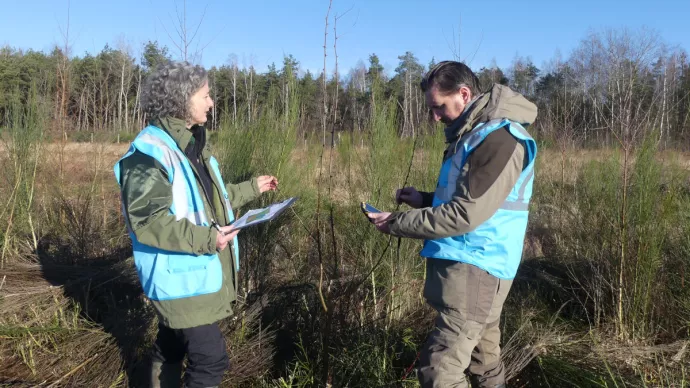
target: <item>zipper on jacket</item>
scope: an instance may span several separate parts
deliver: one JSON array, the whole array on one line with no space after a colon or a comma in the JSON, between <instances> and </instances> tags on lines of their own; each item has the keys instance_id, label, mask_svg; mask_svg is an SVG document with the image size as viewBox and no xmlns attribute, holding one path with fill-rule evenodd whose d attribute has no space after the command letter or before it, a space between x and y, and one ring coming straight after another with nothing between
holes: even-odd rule
<instances>
[{"instance_id":1,"label":"zipper on jacket","mask_svg":"<svg viewBox=\"0 0 690 388\"><path fill-rule=\"evenodd\" d=\"M234 253L235 255L233 248L229 247L231 260L229 264L231 267L231 273L232 273L230 281L232 281L235 293L237 295L239 277L235 268L235 263L233 259ZM216 210L211 198L210 200L203 183L199 184L211 207L213 215L215 215ZM221 235L226 235L221 230L219 225L213 217L211 217L211 226L215 228ZM198 181L201 181L199 174L192 164L192 169ZM205 160L201 157L201 165L208 170ZM215 187L216 185L209 171L209 177L211 180L211 186ZM230 299L230 287L226 287L226 296ZM221 200L221 206L226 214L228 210L224 208L223 200ZM215 190L220 191L216 186ZM235 259L239 261L239 257Z\"/></svg>"},{"instance_id":2,"label":"zipper on jacket","mask_svg":"<svg viewBox=\"0 0 690 388\"><path fill-rule=\"evenodd\" d=\"M225 234L221 229L219 225L215 220L216 219L211 218L211 226L215 228L218 232L220 234L224 236Z\"/></svg>"},{"instance_id":3,"label":"zipper on jacket","mask_svg":"<svg viewBox=\"0 0 690 388\"><path fill-rule=\"evenodd\" d=\"M204 185L201 181L201 179L199 173L193 168L194 173L199 183L198 185L201 186L203 193L206 198L211 209L211 212L214 216L216 211L212 198L209 198L209 196L206 190ZM213 179L209 177L211 180L212 186L213 184Z\"/></svg>"}]
</instances>

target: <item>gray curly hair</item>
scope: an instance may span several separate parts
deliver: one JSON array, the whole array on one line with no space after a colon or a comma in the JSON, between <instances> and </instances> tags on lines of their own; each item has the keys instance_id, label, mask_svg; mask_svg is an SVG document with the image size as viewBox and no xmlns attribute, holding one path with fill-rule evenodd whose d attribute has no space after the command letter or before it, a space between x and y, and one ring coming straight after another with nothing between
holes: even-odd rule
<instances>
[{"instance_id":1,"label":"gray curly hair","mask_svg":"<svg viewBox=\"0 0 690 388\"><path fill-rule=\"evenodd\" d=\"M168 61L159 65L147 78L143 86L141 101L141 108L149 120L167 117L172 117L189 121L190 117L190 99L208 80L206 71L203 67L185 62L178 62Z\"/></svg>"}]
</instances>

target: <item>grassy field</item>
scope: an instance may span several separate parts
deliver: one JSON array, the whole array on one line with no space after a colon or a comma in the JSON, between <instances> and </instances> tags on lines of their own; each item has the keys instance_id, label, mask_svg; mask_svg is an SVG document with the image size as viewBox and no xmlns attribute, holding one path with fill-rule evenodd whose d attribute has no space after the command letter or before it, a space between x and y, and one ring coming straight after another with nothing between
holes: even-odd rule
<instances>
[{"instance_id":1,"label":"grassy field","mask_svg":"<svg viewBox=\"0 0 690 388\"><path fill-rule=\"evenodd\" d=\"M421 298L425 263L417 256L422 242L392 238L376 233L358 209L364 199L383 209L394 210L394 189L406 184L433 191L444 145L441 133L401 140L383 113L365 134L344 134L334 148L322 147L318 138L297 137L294 124L279 125L280 118L266 118L241 131L227 129L211 137L226 180L234 183L253 175L273 173L281 180L280 192L266 195L241 211L296 195L301 199L277 221L251 228L239 234L242 255L241 290L235 316L222 322L232 363L225 386L269 387L346 386L354 387L417 386L414 366L418 349L431 327L433 314ZM618 150L572 150L540 149L525 254L503 314L503 351L512 387L688 387L689 376L690 287L685 282L690 265L690 186L688 179L689 154L658 152L652 142L641 145L626 165ZM0 240L2 244L0 286L0 386L140 387L146 372L146 352L155 334L155 317L138 284L131 257L130 243L124 227L112 165L126 150L128 144L48 142L40 129L20 125L6 130L0 162L5 173L0 181Z\"/></svg>"}]
</instances>

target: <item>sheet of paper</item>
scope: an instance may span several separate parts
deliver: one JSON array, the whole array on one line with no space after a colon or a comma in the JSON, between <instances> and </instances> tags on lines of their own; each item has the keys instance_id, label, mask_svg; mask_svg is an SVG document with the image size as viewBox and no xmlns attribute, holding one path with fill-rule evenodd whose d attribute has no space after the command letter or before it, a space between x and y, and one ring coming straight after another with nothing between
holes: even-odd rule
<instances>
[{"instance_id":1,"label":"sheet of paper","mask_svg":"<svg viewBox=\"0 0 690 388\"><path fill-rule=\"evenodd\" d=\"M279 216L282 212L294 203L297 199L297 197L293 197L281 202L272 204L265 208L250 210L232 224L233 228L240 229L253 225L269 221L274 219Z\"/></svg>"}]
</instances>

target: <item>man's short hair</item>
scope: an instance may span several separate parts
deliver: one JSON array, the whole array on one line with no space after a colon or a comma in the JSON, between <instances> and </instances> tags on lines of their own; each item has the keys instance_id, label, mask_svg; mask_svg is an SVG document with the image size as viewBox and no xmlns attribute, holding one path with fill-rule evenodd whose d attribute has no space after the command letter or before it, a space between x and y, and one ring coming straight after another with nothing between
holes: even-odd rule
<instances>
[{"instance_id":1,"label":"man's short hair","mask_svg":"<svg viewBox=\"0 0 690 388\"><path fill-rule=\"evenodd\" d=\"M455 61L442 61L429 70L421 81L421 88L424 93L433 87L436 86L441 93L447 94L457 92L463 86L468 87L473 95L478 95L481 91L478 78L469 67L463 63Z\"/></svg>"}]
</instances>

